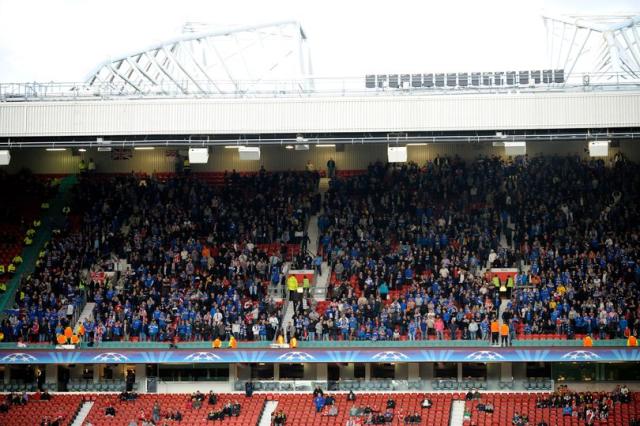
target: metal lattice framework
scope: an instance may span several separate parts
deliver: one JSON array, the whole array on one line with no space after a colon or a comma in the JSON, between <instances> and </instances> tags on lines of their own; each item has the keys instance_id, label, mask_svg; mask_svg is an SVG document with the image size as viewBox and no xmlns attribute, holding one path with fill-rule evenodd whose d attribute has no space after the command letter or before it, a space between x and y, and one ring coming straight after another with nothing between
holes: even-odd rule
<instances>
[{"instance_id":1,"label":"metal lattice framework","mask_svg":"<svg viewBox=\"0 0 640 426\"><path fill-rule=\"evenodd\" d=\"M86 81L88 89L115 89L122 94L159 95L206 95L272 92L280 90L290 90L294 87L301 91L309 91L313 83L309 77L312 73L310 54L305 33L297 21L286 21L261 25L218 30L202 30L204 25L195 23L186 24L181 37L102 63L90 75ZM285 81L288 87L281 87Z\"/></svg>"},{"instance_id":2,"label":"metal lattice framework","mask_svg":"<svg viewBox=\"0 0 640 426\"><path fill-rule=\"evenodd\" d=\"M586 73L608 78L605 74L615 74L629 80L640 80L640 15L636 14L626 15L577 15L557 17L543 16L547 35L547 49L551 68L565 70L565 75L568 80L573 73Z\"/></svg>"}]
</instances>

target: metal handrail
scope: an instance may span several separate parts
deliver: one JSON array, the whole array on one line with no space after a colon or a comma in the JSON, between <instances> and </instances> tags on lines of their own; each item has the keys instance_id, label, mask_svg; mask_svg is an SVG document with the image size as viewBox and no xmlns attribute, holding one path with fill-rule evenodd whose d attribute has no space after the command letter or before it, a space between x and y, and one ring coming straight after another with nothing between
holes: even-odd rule
<instances>
[{"instance_id":1,"label":"metal handrail","mask_svg":"<svg viewBox=\"0 0 640 426\"><path fill-rule=\"evenodd\" d=\"M177 90L174 82L162 82L156 85L149 83L140 85L136 91L124 84L103 82L90 84L86 82L28 82L0 83L0 102L41 101L72 101L87 100L140 99L243 98L274 98L374 96L394 96L447 94L454 95L513 93L636 90L640 88L640 79L630 79L629 74L611 73L572 73L561 83L540 83L488 85L482 86L460 85L436 87L415 87L411 85L396 87L389 86L370 88L365 87L365 76L351 77L307 77L279 80L200 81L196 81L198 87L190 81L176 81L180 86L192 88L187 93Z\"/></svg>"}]
</instances>

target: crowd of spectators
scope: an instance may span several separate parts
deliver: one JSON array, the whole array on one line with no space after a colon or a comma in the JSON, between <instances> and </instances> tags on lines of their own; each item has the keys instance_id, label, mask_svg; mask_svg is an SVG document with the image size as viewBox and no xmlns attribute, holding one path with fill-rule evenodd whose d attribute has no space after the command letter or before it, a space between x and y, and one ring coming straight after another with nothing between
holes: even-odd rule
<instances>
[{"instance_id":1,"label":"crowd of spectators","mask_svg":"<svg viewBox=\"0 0 640 426\"><path fill-rule=\"evenodd\" d=\"M626 385L618 385L613 392L577 392L571 391L565 386L559 386L556 392L550 395L538 397L536 401L536 408L561 408L564 416L573 416L583 421L588 425L592 425L597 421L607 422L610 408L616 403L621 403L626 404L630 402L631 396Z\"/></svg>"},{"instance_id":2,"label":"crowd of spectators","mask_svg":"<svg viewBox=\"0 0 640 426\"><path fill-rule=\"evenodd\" d=\"M21 339L32 342L53 342L57 334L67 326L71 317L69 307L86 291L87 300L96 303L93 318L86 321L81 331L87 341L98 344L102 341L126 339L160 341L225 339L232 335L241 340L269 340L274 337L280 316L280 305L267 296L265 285L280 282L288 243L299 242L309 216L315 207L312 197L317 181L316 175L305 173L269 173L263 171L249 177L230 172L223 188L212 187L194 177L177 177L163 181L151 177L131 175L113 177L97 175L83 176L75 191L72 210L78 218L79 225L74 229L70 224L55 235L41 255L35 273L25 279L15 299L20 310L3 323L3 331L8 341ZM269 251L262 246L276 244L281 250Z\"/></svg>"},{"instance_id":3,"label":"crowd of spectators","mask_svg":"<svg viewBox=\"0 0 640 426\"><path fill-rule=\"evenodd\" d=\"M303 339L349 339L368 340L444 338L488 339L503 296L500 286L481 274L484 267L508 267L520 270L514 279L515 291L510 291L511 302L501 318L507 328L502 341L510 342L519 334L553 333L571 336L580 333L612 338L637 334L639 328L637 283L640 273L638 232L640 168L619 155L611 165L601 160L582 160L577 157L523 157L512 160L485 157L469 163L457 158L438 158L422 167L411 163L400 166L378 163L371 165L366 174L332 180L318 224L321 234L321 246L336 275L328 294L330 302L319 309L312 302L301 304L291 327Z\"/></svg>"},{"instance_id":4,"label":"crowd of spectators","mask_svg":"<svg viewBox=\"0 0 640 426\"><path fill-rule=\"evenodd\" d=\"M601 339L638 335L639 224L639 166L619 156L611 164L572 157L523 157L507 160L496 157L465 161L459 158L436 158L423 166L374 163L361 175L332 179L318 221L323 256L332 265L334 274L325 305L312 300L300 304L287 331L301 339L410 340L433 338L490 339L504 292L482 273L486 267L517 267L510 303L501 318L507 328L501 339L507 344L519 334L590 334ZM223 187L215 188L191 175L164 180L142 176L82 176L72 209L80 219L79 229L64 229L49 242L32 277L27 277L16 297L20 311L1 323L6 340L53 341L70 319L69 305L77 304L82 293L96 303L93 319L84 324L85 339L94 342L125 339L161 341L225 339L232 335L239 340L272 340L279 326L280 308L268 295L266 285L282 283L288 242L306 246L305 222L320 206L317 172L268 173L264 169L253 175L225 174ZM311 257L304 249L292 259L294 267L319 269L323 257ZM279 252L262 248L281 243Z\"/></svg>"}]
</instances>

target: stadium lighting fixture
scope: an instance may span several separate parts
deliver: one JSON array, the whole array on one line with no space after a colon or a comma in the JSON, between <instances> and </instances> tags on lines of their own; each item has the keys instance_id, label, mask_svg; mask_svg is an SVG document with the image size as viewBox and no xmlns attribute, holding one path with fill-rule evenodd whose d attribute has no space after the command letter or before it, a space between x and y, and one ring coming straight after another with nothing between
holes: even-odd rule
<instances>
[{"instance_id":1,"label":"stadium lighting fixture","mask_svg":"<svg viewBox=\"0 0 640 426\"><path fill-rule=\"evenodd\" d=\"M66 151L66 148L46 148L46 151L53 152Z\"/></svg>"},{"instance_id":2,"label":"stadium lighting fixture","mask_svg":"<svg viewBox=\"0 0 640 426\"><path fill-rule=\"evenodd\" d=\"M226 149L237 149L240 147L237 145L228 145L223 147Z\"/></svg>"},{"instance_id":3,"label":"stadium lighting fixture","mask_svg":"<svg viewBox=\"0 0 640 426\"><path fill-rule=\"evenodd\" d=\"M588 143L589 155L591 157L607 157L609 154L609 146L610 140L603 140L601 141L591 141Z\"/></svg>"},{"instance_id":4,"label":"stadium lighting fixture","mask_svg":"<svg viewBox=\"0 0 640 426\"><path fill-rule=\"evenodd\" d=\"M189 162L193 164L204 164L208 163L209 157L209 152L208 148L190 148L188 154L189 158Z\"/></svg>"},{"instance_id":5,"label":"stadium lighting fixture","mask_svg":"<svg viewBox=\"0 0 640 426\"><path fill-rule=\"evenodd\" d=\"M316 144L316 147L321 148L334 148L335 146L335 144Z\"/></svg>"},{"instance_id":6,"label":"stadium lighting fixture","mask_svg":"<svg viewBox=\"0 0 640 426\"><path fill-rule=\"evenodd\" d=\"M406 146L425 146L428 144L426 143L410 143L406 144Z\"/></svg>"},{"instance_id":7,"label":"stadium lighting fixture","mask_svg":"<svg viewBox=\"0 0 640 426\"><path fill-rule=\"evenodd\" d=\"M526 141L505 141L503 143L505 151L505 155L510 156L526 155Z\"/></svg>"},{"instance_id":8,"label":"stadium lighting fixture","mask_svg":"<svg viewBox=\"0 0 640 426\"><path fill-rule=\"evenodd\" d=\"M154 147L140 146L142 147L134 147L134 150L153 150L156 148Z\"/></svg>"},{"instance_id":9,"label":"stadium lighting fixture","mask_svg":"<svg viewBox=\"0 0 640 426\"><path fill-rule=\"evenodd\" d=\"M290 150L295 148L294 147L293 145L286 145L285 148L286 149Z\"/></svg>"},{"instance_id":10,"label":"stadium lighting fixture","mask_svg":"<svg viewBox=\"0 0 640 426\"><path fill-rule=\"evenodd\" d=\"M10 155L10 151L8 150L0 150L0 166L5 166L9 165L11 157Z\"/></svg>"},{"instance_id":11,"label":"stadium lighting fixture","mask_svg":"<svg viewBox=\"0 0 640 426\"><path fill-rule=\"evenodd\" d=\"M308 142L308 139L303 136L304 135L298 134L296 137L296 142L299 143L304 143Z\"/></svg>"},{"instance_id":12,"label":"stadium lighting fixture","mask_svg":"<svg viewBox=\"0 0 640 426\"><path fill-rule=\"evenodd\" d=\"M78 151L81 152L85 152L88 151L84 148L79 148Z\"/></svg>"},{"instance_id":13,"label":"stadium lighting fixture","mask_svg":"<svg viewBox=\"0 0 640 426\"><path fill-rule=\"evenodd\" d=\"M388 163L400 162L399 163L407 162L407 148L404 146L400 146L398 147L388 147Z\"/></svg>"},{"instance_id":14,"label":"stadium lighting fixture","mask_svg":"<svg viewBox=\"0 0 640 426\"><path fill-rule=\"evenodd\" d=\"M251 161L260 160L260 154L261 152L259 147L240 146L238 150L239 155L239 159L243 161Z\"/></svg>"}]
</instances>

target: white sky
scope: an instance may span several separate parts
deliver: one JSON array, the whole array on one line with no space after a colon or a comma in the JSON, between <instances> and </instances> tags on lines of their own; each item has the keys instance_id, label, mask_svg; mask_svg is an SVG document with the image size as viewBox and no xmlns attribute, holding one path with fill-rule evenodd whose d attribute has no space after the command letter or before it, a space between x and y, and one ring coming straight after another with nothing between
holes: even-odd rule
<instances>
[{"instance_id":1,"label":"white sky","mask_svg":"<svg viewBox=\"0 0 640 426\"><path fill-rule=\"evenodd\" d=\"M45 81L81 81L101 62L108 58L131 52L179 35L184 21L207 22L223 26L252 24L293 19L300 21L308 36L315 75L328 76L360 76L372 72L492 71L543 67L546 63L544 26L540 17L543 11L556 14L640 12L640 0L388 0L384 1L372 0L233 0L229 1L177 0L0 0L0 82Z\"/></svg>"}]
</instances>

